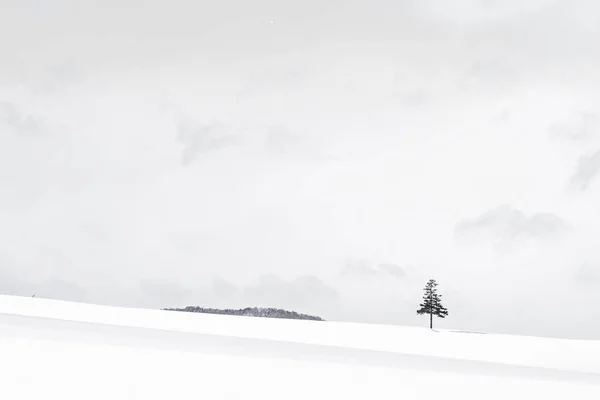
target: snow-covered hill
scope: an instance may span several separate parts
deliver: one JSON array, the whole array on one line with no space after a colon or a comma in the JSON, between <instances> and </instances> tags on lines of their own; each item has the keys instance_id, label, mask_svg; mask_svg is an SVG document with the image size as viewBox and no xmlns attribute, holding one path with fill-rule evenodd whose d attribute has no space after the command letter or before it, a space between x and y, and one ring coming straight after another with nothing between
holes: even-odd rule
<instances>
[{"instance_id":1,"label":"snow-covered hill","mask_svg":"<svg viewBox=\"0 0 600 400\"><path fill-rule=\"evenodd\" d=\"M425 329L345 323L253 318L118 308L40 299L0 296L0 399L7 399L217 399L501 399L511 398L570 399L600 399L600 341L584 341L452 332L432 332Z\"/></svg>"}]
</instances>

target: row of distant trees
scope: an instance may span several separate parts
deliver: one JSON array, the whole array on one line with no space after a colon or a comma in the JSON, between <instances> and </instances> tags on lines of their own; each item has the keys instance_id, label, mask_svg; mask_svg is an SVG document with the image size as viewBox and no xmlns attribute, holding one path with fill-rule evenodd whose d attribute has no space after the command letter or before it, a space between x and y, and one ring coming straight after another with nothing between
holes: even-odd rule
<instances>
[{"instance_id":1,"label":"row of distant trees","mask_svg":"<svg viewBox=\"0 0 600 400\"><path fill-rule=\"evenodd\" d=\"M216 314L223 315L246 316L269 318L296 319L320 321L324 321L321 317L305 314L297 313L297 312L274 308L269 308L249 307L242 309L217 309L194 306L190 306L183 308L166 308L165 311L176 311L197 313Z\"/></svg>"}]
</instances>

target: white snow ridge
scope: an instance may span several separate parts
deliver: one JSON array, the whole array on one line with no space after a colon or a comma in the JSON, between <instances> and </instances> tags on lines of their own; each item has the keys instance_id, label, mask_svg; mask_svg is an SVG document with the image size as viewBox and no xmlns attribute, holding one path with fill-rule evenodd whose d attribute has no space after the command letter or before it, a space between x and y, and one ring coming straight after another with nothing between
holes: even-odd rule
<instances>
[{"instance_id":1,"label":"white snow ridge","mask_svg":"<svg viewBox=\"0 0 600 400\"><path fill-rule=\"evenodd\" d=\"M433 332L425 329L345 323L239 317L109 307L31 298L0 296L0 400L34 399L88 400L142 399L146 400L217 399L328 399L462 399L600 399L600 341L589 341L473 334L457 332Z\"/></svg>"}]
</instances>

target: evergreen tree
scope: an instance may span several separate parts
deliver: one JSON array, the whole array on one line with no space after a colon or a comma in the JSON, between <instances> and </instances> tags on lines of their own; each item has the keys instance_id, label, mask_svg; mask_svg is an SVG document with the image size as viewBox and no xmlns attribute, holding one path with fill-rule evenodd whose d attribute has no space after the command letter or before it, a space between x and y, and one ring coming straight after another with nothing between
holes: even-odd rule
<instances>
[{"instance_id":1,"label":"evergreen tree","mask_svg":"<svg viewBox=\"0 0 600 400\"><path fill-rule=\"evenodd\" d=\"M437 289L438 283L434 279L430 279L427 283L424 289L423 303L420 305L420 309L416 311L418 315L428 314L430 318L430 329L433 329L433 316L436 316L440 318L445 318L448 314L448 310L442 305L441 300L442 296L437 293Z\"/></svg>"}]
</instances>

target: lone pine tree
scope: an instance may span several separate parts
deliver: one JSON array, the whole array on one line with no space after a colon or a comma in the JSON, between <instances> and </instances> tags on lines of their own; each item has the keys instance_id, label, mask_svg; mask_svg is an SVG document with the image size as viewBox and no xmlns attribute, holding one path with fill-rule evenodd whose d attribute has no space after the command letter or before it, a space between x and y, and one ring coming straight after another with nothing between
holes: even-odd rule
<instances>
[{"instance_id":1,"label":"lone pine tree","mask_svg":"<svg viewBox=\"0 0 600 400\"><path fill-rule=\"evenodd\" d=\"M444 318L448 315L448 311L441 303L441 298L442 296L437 293L437 289L438 283L434 279L430 279L427 283L424 289L423 303L420 305L420 309L416 311L418 315L428 314L430 318L430 329L433 329L433 316L436 316L440 318Z\"/></svg>"}]
</instances>

